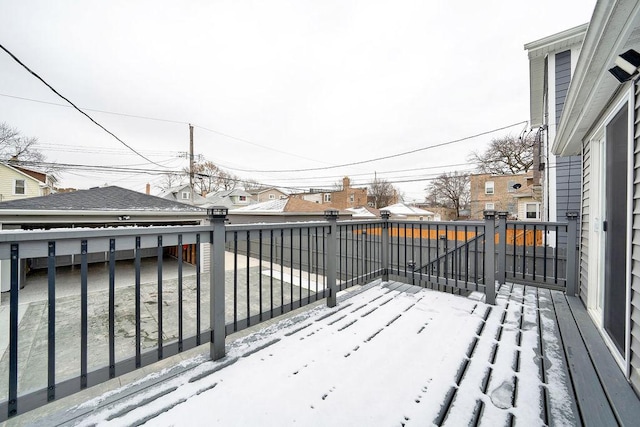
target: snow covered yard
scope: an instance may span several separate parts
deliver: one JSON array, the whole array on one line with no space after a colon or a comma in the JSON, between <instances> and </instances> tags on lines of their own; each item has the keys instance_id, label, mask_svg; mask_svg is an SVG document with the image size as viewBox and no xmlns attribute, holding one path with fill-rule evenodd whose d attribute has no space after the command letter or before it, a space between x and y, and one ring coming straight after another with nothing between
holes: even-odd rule
<instances>
[{"instance_id":1,"label":"snow covered yard","mask_svg":"<svg viewBox=\"0 0 640 427\"><path fill-rule=\"evenodd\" d=\"M229 343L226 358L215 362L207 361L204 356L183 362L186 372L127 396L127 389L118 390L80 405L82 410L95 409L91 414L75 421L81 425L214 425L302 425L307 426L344 425L395 426L408 425L508 425L514 422L521 425L575 424L577 417L565 372L555 322L547 307L548 291L507 285L501 288L496 306L486 305L473 295L467 298L395 283L382 283L378 281L340 302L336 308L320 306ZM547 359L548 370L542 368L542 357ZM127 398L112 399L119 394Z\"/></svg>"}]
</instances>

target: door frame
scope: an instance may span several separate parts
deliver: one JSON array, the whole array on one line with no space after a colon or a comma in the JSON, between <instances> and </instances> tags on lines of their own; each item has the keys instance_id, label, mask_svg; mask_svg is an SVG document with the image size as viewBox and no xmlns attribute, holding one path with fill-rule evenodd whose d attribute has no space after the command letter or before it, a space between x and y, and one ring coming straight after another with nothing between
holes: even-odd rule
<instances>
[{"instance_id":1,"label":"door frame","mask_svg":"<svg viewBox=\"0 0 640 427\"><path fill-rule=\"evenodd\" d=\"M634 151L634 88L632 84L629 89L623 92L612 102L601 120L587 138L591 153L590 180L589 231L588 278L596 278L589 281L586 304L589 313L604 339L616 361L623 370L628 379L631 370L630 361L631 321L630 317L631 303L631 275L633 226L633 189ZM613 119L626 105L627 109L627 205L626 225L625 296L625 332L624 354L620 353L604 328L604 301L605 271L603 263L605 252L605 237L602 228L602 222L606 217L605 201L606 179L606 128ZM597 304L600 300L602 306L599 311Z\"/></svg>"}]
</instances>

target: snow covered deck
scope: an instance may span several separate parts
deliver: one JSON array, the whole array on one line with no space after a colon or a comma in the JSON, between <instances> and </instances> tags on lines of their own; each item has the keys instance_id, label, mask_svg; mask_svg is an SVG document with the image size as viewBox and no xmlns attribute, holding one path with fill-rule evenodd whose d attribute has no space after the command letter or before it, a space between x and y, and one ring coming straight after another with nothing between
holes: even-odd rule
<instances>
[{"instance_id":1,"label":"snow covered deck","mask_svg":"<svg viewBox=\"0 0 640 427\"><path fill-rule=\"evenodd\" d=\"M518 285L502 285L495 306L489 306L473 297L461 297L395 282L383 283L379 280L345 296L335 308L318 306L227 343L227 357L214 363L204 355L187 360L168 370L85 402L68 410L40 418L43 425L63 423L71 425L201 425L432 425L571 425L590 424L580 412L599 410L592 400L580 402L593 408L579 409L567 363L559 326L560 314L555 312L554 299L565 298L563 293Z\"/></svg>"}]
</instances>

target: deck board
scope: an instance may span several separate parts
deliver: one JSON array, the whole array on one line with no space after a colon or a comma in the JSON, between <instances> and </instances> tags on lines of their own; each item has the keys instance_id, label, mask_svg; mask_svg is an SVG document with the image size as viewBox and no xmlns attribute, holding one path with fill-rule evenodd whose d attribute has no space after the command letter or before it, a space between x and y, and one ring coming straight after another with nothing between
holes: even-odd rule
<instances>
[{"instance_id":1,"label":"deck board","mask_svg":"<svg viewBox=\"0 0 640 427\"><path fill-rule=\"evenodd\" d=\"M591 361L587 349L568 304L564 294L558 291L551 291L552 297L562 341L573 386L582 420L586 425L607 426L617 426L617 421Z\"/></svg>"},{"instance_id":2,"label":"deck board","mask_svg":"<svg viewBox=\"0 0 640 427\"><path fill-rule=\"evenodd\" d=\"M613 412L622 425L640 425L640 403L638 398L623 374L601 336L591 320L585 307L578 298L568 296L566 299L585 343L589 355L592 361L605 393L612 406Z\"/></svg>"}]
</instances>

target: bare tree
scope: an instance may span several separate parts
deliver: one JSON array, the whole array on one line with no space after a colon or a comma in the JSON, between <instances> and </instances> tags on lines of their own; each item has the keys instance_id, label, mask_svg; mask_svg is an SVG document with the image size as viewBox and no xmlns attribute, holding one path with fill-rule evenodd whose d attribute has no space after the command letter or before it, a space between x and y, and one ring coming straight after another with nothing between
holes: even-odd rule
<instances>
[{"instance_id":1,"label":"bare tree","mask_svg":"<svg viewBox=\"0 0 640 427\"><path fill-rule=\"evenodd\" d=\"M201 195L222 190L231 190L235 188L240 180L234 175L221 169L211 161L206 160L202 162L195 163L193 168L194 174L194 191L198 192ZM190 172L185 169L186 174Z\"/></svg>"},{"instance_id":2,"label":"bare tree","mask_svg":"<svg viewBox=\"0 0 640 427\"><path fill-rule=\"evenodd\" d=\"M168 173L163 175L163 179L159 185L158 183L158 187L162 190L167 190L171 188L182 184L186 180L185 174L177 173Z\"/></svg>"},{"instance_id":3,"label":"bare tree","mask_svg":"<svg viewBox=\"0 0 640 427\"><path fill-rule=\"evenodd\" d=\"M262 190L267 188L268 187L258 182L257 180L253 179L246 179L248 180L243 180L242 183L244 190L248 192L255 190Z\"/></svg>"},{"instance_id":4,"label":"bare tree","mask_svg":"<svg viewBox=\"0 0 640 427\"><path fill-rule=\"evenodd\" d=\"M368 194L373 197L374 203L374 208L378 209L392 204L397 203L399 193L393 185L386 180L374 178L374 179L369 186L368 190Z\"/></svg>"},{"instance_id":5,"label":"bare tree","mask_svg":"<svg viewBox=\"0 0 640 427\"><path fill-rule=\"evenodd\" d=\"M515 174L521 172L527 172L533 165L533 157L535 142L535 138L527 136L525 137L515 137L511 135L493 139L487 149L483 152L474 151L468 158L469 161L477 164L477 168L482 173L501 174Z\"/></svg>"},{"instance_id":6,"label":"bare tree","mask_svg":"<svg viewBox=\"0 0 640 427\"><path fill-rule=\"evenodd\" d=\"M468 206L470 201L470 185L469 176L465 174L456 172L444 173L431 182L427 189L427 195L426 200L437 205L452 208L456 210L456 217L460 217L460 211Z\"/></svg>"},{"instance_id":7,"label":"bare tree","mask_svg":"<svg viewBox=\"0 0 640 427\"><path fill-rule=\"evenodd\" d=\"M38 148L38 139L35 137L28 137L24 136L15 128L10 127L8 124L4 122L0 124L0 161L8 161L17 165L36 169L48 174L51 180L54 182L58 181L58 176L61 169L55 165L50 163L44 164L46 157Z\"/></svg>"}]
</instances>

